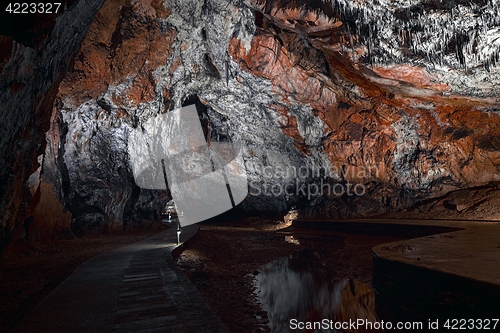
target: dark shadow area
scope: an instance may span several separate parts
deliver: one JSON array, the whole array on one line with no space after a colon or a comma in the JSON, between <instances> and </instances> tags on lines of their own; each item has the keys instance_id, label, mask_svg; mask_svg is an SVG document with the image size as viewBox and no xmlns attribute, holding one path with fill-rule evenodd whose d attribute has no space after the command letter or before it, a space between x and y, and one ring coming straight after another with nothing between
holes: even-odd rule
<instances>
[{"instance_id":1,"label":"dark shadow area","mask_svg":"<svg viewBox=\"0 0 500 333\"><path fill-rule=\"evenodd\" d=\"M451 331L444 327L447 320L458 319L487 319L498 318L498 301L500 297L500 287L469 279L392 261L374 256L373 285L376 291L377 312L382 319L394 322L401 321L423 321L425 329L430 319L431 322L439 321L439 330L433 330L427 329L423 331ZM493 331L493 322L489 327ZM500 328L497 324L496 332Z\"/></svg>"},{"instance_id":2,"label":"dark shadow area","mask_svg":"<svg viewBox=\"0 0 500 333\"><path fill-rule=\"evenodd\" d=\"M323 231L328 231L360 234L376 236L389 236L407 238L414 238L449 232L462 230L462 228L434 226L428 226L410 225L375 223L367 223L352 221L343 222L339 221L330 222L324 221L302 221L298 220L293 222L293 226L305 229L311 229Z\"/></svg>"}]
</instances>

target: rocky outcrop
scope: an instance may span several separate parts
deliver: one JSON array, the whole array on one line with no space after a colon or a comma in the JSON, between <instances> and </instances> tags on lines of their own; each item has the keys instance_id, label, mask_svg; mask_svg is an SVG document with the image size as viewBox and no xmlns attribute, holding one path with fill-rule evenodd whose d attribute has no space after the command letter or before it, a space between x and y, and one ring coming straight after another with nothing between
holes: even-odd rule
<instances>
[{"instance_id":1,"label":"rocky outcrop","mask_svg":"<svg viewBox=\"0 0 500 333\"><path fill-rule=\"evenodd\" d=\"M493 1L377 1L285 1L257 0L247 1L107 0L96 16L74 60L73 66L61 82L51 109L52 119L41 170L43 189L50 189L71 214L74 232L96 227L117 228L156 218L164 202L169 199L168 193L139 189L133 178L127 148L128 135L153 117L194 101L204 105L198 109L208 141L224 138L242 145L250 192L241 208L258 211L286 210L295 205L307 216L342 217L370 216L406 209L425 199L442 196L451 191L486 185L499 179L500 154L499 149L500 127L498 91L499 6Z\"/></svg>"},{"instance_id":2,"label":"rocky outcrop","mask_svg":"<svg viewBox=\"0 0 500 333\"><path fill-rule=\"evenodd\" d=\"M496 31L498 23L492 15L499 7L491 1L482 5L455 3L446 8L438 8L426 2L411 6L403 1L397 7L383 3L369 7L363 2L346 3L342 2L289 5L276 1L254 2L257 9L257 30L249 51L234 40L229 49L241 68L272 81L275 94L281 101L289 102L289 96L311 107L314 113L326 125L321 142L321 150L328 158L333 170L345 181L364 184L366 191L362 196L318 197L307 214L335 217L366 216L402 208L424 198L440 195L454 189L482 185L498 179L498 149L493 147L498 134L498 121L495 83L499 72L491 67L488 59L499 55L494 43L488 49L488 57L480 41L486 38L479 30ZM444 29L442 44L451 43L449 36L467 34L474 36L462 44L438 51L429 44L438 23L454 21ZM466 13L482 13L487 19L478 22ZM414 31L411 41L405 41L405 31ZM402 25L402 13L412 18ZM478 82L488 76L486 87ZM436 53L440 53L441 59L436 62ZM426 49L427 58L421 56Z\"/></svg>"},{"instance_id":3,"label":"rocky outcrop","mask_svg":"<svg viewBox=\"0 0 500 333\"><path fill-rule=\"evenodd\" d=\"M64 197L73 219L72 230L78 234L90 228L122 229L132 220L137 227L143 219L158 220L164 195L147 190L142 190L135 185L131 172L127 147L128 133L138 124L137 107L155 102L158 80L153 73L171 55L176 31L157 21L167 18L170 12L160 1L147 1L137 2L133 5L127 1L107 1L97 14L76 56L73 68L62 81L53 111L53 119L58 119L47 134L47 159L44 167L51 170L61 182L57 188L65 188ZM63 150L50 154L52 148L62 142Z\"/></svg>"},{"instance_id":4,"label":"rocky outcrop","mask_svg":"<svg viewBox=\"0 0 500 333\"><path fill-rule=\"evenodd\" d=\"M1 48L0 63L0 108L2 112L2 122L0 122L0 218L1 222L0 233L0 242L1 246L14 239L25 239L27 235L25 229L33 219L30 215L36 207L37 196L30 197L26 182L29 176L38 168L37 157L44 152L44 133L48 130L52 106L61 80L68 69L90 23L103 1L76 1L56 18L40 15L35 22L39 23L31 34L36 37L28 43L22 44L10 37L0 37Z\"/></svg>"},{"instance_id":5,"label":"rocky outcrop","mask_svg":"<svg viewBox=\"0 0 500 333\"><path fill-rule=\"evenodd\" d=\"M399 218L403 213L406 218L423 219L468 220L476 220L497 221L500 216L498 209L500 202L500 190L498 182L494 182L487 185L459 190L449 192L442 196L434 197L420 201L413 205L405 208L403 212L391 212L383 215L382 217L393 218Z\"/></svg>"}]
</instances>

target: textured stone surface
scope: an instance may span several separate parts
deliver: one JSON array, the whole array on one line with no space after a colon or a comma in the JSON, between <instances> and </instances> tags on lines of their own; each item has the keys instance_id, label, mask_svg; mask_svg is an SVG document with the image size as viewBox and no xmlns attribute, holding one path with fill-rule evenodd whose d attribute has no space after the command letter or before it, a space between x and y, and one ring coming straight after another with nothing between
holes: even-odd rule
<instances>
[{"instance_id":1,"label":"textured stone surface","mask_svg":"<svg viewBox=\"0 0 500 333\"><path fill-rule=\"evenodd\" d=\"M54 194L72 214L72 229L79 232L94 227L118 228L156 218L169 193L138 189L134 182L126 147L129 134L153 116L196 101L200 106L199 114L208 141L221 137L243 145L250 192L242 207L248 210L286 210L296 205L305 216L344 217L371 216L412 207L424 199L442 196L451 191L486 185L500 179L500 128L498 90L498 4L493 1L377 1L298 1L293 4L283 1L107 0L96 16L74 60L73 66L60 85L52 109L52 125L46 136L47 143L41 175L49 199ZM329 190L337 185L344 189L358 185L363 195L340 195ZM7 37L0 42L20 55ZM23 57L33 62L35 56L28 49ZM10 90L24 89L10 80ZM305 172L301 177L294 174L302 168ZM479 216L495 216L493 211Z\"/></svg>"},{"instance_id":2,"label":"textured stone surface","mask_svg":"<svg viewBox=\"0 0 500 333\"><path fill-rule=\"evenodd\" d=\"M51 157L46 164L62 181L59 187L67 189L63 195L73 216L73 231L79 233L89 228L122 229L132 220L137 227L142 219L158 220L162 194L136 188L130 169L127 147L128 135L137 117L137 106L154 102L157 82L153 72L169 57L176 32L172 29L161 25L157 20L168 17L170 11L157 1L145 1L132 4L126 1L107 1L97 14L76 57L73 68L61 84L52 117L62 120L53 126L47 137L47 154L60 140L64 143L62 149ZM58 163L50 163L57 158Z\"/></svg>"},{"instance_id":3,"label":"textured stone surface","mask_svg":"<svg viewBox=\"0 0 500 333\"><path fill-rule=\"evenodd\" d=\"M0 37L1 48L0 89L0 107L2 114L0 125L0 218L1 222L0 233L0 245L14 239L23 239L27 235L24 228L29 222L27 218L35 203L31 200L25 183L30 175L38 168L37 157L43 153L43 133L49 129L51 109L60 81L68 69L76 51L96 13L103 1L81 1L76 2L59 16L55 21L36 32L38 39L34 45L26 46L6 37ZM36 195L33 199L38 200Z\"/></svg>"}]
</instances>

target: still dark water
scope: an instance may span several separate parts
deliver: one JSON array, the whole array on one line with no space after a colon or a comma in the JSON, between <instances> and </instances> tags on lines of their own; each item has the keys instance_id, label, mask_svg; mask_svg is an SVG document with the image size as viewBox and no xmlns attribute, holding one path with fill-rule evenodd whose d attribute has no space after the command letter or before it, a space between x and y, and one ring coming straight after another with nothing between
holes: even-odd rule
<instances>
[{"instance_id":1,"label":"still dark water","mask_svg":"<svg viewBox=\"0 0 500 333\"><path fill-rule=\"evenodd\" d=\"M306 330L290 330L291 319L295 319L300 322L316 322L325 319L342 322L362 318L375 322L378 318L375 312L375 295L368 285L355 280L347 279L335 280L329 277L327 273L316 270L313 263L309 258L299 255L293 255L270 262L261 268L254 281L258 300L267 314L271 331L275 333L288 332L343 332L334 329ZM361 329L356 332L363 332Z\"/></svg>"}]
</instances>

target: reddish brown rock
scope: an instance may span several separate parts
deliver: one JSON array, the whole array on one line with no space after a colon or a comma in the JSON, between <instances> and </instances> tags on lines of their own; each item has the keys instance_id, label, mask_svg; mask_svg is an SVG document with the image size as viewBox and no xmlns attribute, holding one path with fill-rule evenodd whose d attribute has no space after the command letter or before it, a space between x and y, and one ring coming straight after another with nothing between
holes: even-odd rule
<instances>
[{"instance_id":1,"label":"reddish brown rock","mask_svg":"<svg viewBox=\"0 0 500 333\"><path fill-rule=\"evenodd\" d=\"M406 65L402 65L400 66L396 66L382 67L372 66L371 69L377 74L382 77L386 78L390 80L395 80L403 82L408 83L418 88L424 88L432 90L436 92L445 91L449 91L450 89L448 85L441 83L432 81L435 80L425 69L418 67ZM393 83L396 85L399 83Z\"/></svg>"},{"instance_id":2,"label":"reddish brown rock","mask_svg":"<svg viewBox=\"0 0 500 333\"><path fill-rule=\"evenodd\" d=\"M130 119L129 110L139 104L154 100L155 96L154 88L157 83L153 73L170 55L175 34L175 30L161 31L158 18L167 18L171 10L164 7L161 1L140 1L133 5L127 0L110 1L105 2L97 14L94 21L90 27L74 61L73 69L65 76L58 90L57 101L52 111L52 126L46 136L50 147L46 153L42 181L40 201L34 210L35 220L32 226L32 230L40 230L40 236L61 234L61 229L70 227L71 215L57 200L68 200L67 193L63 194L63 183L69 181L65 176L63 157L65 141L64 124L59 122L61 102L77 107L90 100L95 100L111 86L116 86L127 82L124 89L114 90L112 100L118 108L108 115L109 110L102 110L95 115L95 121L104 121L103 126L110 123L109 117L116 119L124 118ZM113 207L95 208L110 217L102 217L107 229L124 229L122 212L114 216ZM116 199L125 203L112 202L118 206L125 205L130 195L130 189L116 189ZM75 132L70 139L73 143L81 140L81 133ZM49 212L56 220L48 220L43 216ZM70 209L77 211L80 204L70 204ZM82 211L72 217L79 219ZM88 142L82 144L86 146L92 145ZM86 209L82 202L82 209Z\"/></svg>"},{"instance_id":3,"label":"reddish brown rock","mask_svg":"<svg viewBox=\"0 0 500 333\"><path fill-rule=\"evenodd\" d=\"M65 98L72 98L76 106L89 99L94 99L106 90L109 85L118 85L128 78L133 77L133 83L123 97L122 102L129 106L135 106L142 102L150 101L154 98L153 89L156 84L151 72L165 62L171 52L171 46L176 33L172 30L165 34L161 32L156 17L164 18L168 17L170 10L164 7L160 1L145 1L137 2L132 6L128 0L106 1L94 20L84 41L75 62L73 71L67 75L58 93ZM118 102L120 97L116 96Z\"/></svg>"},{"instance_id":4,"label":"reddish brown rock","mask_svg":"<svg viewBox=\"0 0 500 333\"><path fill-rule=\"evenodd\" d=\"M492 100L442 93L450 90L448 84L440 82L438 77L428 72L423 68L404 64L399 66L368 66L352 62L351 55L342 51L349 48L349 38L337 38L335 42L348 44L342 47L334 45L333 31L343 25L336 19L328 19L304 8L280 7L279 2L262 1L253 3L261 7L262 14L257 15L258 30L251 43L251 49L246 49L244 43L233 37L228 48L230 54L243 70L270 80L273 85L273 91L285 105L297 102L310 105L315 113L327 126L322 146L332 165L333 171L347 181L362 182L373 180L398 186L411 186L432 196L442 194L453 189L481 185L500 179L498 134L499 116L486 110L497 105ZM309 151L305 142L299 143L297 133L292 126L284 129L284 133L294 139L296 147L303 152ZM294 117L282 106L272 105L274 109L285 119L289 120ZM326 71L320 67L304 66L304 58L310 64L320 64L323 56L329 65ZM308 36L311 44L306 50L294 35ZM416 182L413 186L403 181L404 177L411 177ZM324 34L314 34L324 29ZM347 33L339 29L340 35ZM349 91L354 86L356 91Z\"/></svg>"},{"instance_id":5,"label":"reddish brown rock","mask_svg":"<svg viewBox=\"0 0 500 333\"><path fill-rule=\"evenodd\" d=\"M55 190L49 183L42 182L39 187L40 195L40 199L34 211L29 215L33 216L33 220L26 226L26 238L28 241L43 242L48 242L51 238L63 236L70 229L71 221L71 213L64 208L55 192Z\"/></svg>"},{"instance_id":6,"label":"reddish brown rock","mask_svg":"<svg viewBox=\"0 0 500 333\"><path fill-rule=\"evenodd\" d=\"M291 60L287 51L278 41L274 36L268 33L262 33L256 35L252 41L252 47L247 51L243 43L234 38L230 41L229 52L235 61L239 63L241 67L247 69L256 75L270 79L273 84L273 91L281 96L283 100L288 102L297 101L304 104L308 104L312 107L319 110L326 110L336 105L336 96L330 87L324 85L322 81L313 73L309 73L305 70L298 66Z\"/></svg>"}]
</instances>

